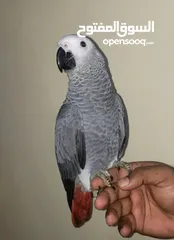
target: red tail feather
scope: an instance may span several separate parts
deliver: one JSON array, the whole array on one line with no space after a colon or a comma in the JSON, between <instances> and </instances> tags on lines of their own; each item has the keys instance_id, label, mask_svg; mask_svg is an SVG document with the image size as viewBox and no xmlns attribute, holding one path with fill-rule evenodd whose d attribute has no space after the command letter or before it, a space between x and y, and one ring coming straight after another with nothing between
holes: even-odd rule
<instances>
[{"instance_id":1,"label":"red tail feather","mask_svg":"<svg viewBox=\"0 0 174 240\"><path fill-rule=\"evenodd\" d=\"M92 212L92 196L91 192L84 192L81 190L81 186L79 184L79 186L75 188L74 193L74 197L72 203L72 222L75 227L80 227L87 221L91 218Z\"/></svg>"}]
</instances>

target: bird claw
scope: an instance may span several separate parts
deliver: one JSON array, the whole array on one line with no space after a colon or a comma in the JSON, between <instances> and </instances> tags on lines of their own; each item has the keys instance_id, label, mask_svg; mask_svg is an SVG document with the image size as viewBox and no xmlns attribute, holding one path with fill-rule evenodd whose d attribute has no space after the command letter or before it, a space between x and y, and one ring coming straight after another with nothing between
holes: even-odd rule
<instances>
[{"instance_id":1,"label":"bird claw","mask_svg":"<svg viewBox=\"0 0 174 240\"><path fill-rule=\"evenodd\" d=\"M101 178L104 182L105 187L112 187L111 185L112 177L108 171L103 170L99 170L94 176L94 177L92 178L97 177ZM98 189L93 191L92 194L93 192L93 197L96 198L99 194L100 193L103 191L103 188L101 188L100 185Z\"/></svg>"},{"instance_id":2,"label":"bird claw","mask_svg":"<svg viewBox=\"0 0 174 240\"><path fill-rule=\"evenodd\" d=\"M97 196L104 190L99 186L100 187L96 190L95 190L92 192L93 198L97 198Z\"/></svg>"},{"instance_id":3,"label":"bird claw","mask_svg":"<svg viewBox=\"0 0 174 240\"><path fill-rule=\"evenodd\" d=\"M118 161L120 162L115 162L112 167L114 167L118 169L119 170L121 169L119 168L124 168L128 173L128 177L130 175L132 171L128 163L127 163L123 161Z\"/></svg>"}]
</instances>

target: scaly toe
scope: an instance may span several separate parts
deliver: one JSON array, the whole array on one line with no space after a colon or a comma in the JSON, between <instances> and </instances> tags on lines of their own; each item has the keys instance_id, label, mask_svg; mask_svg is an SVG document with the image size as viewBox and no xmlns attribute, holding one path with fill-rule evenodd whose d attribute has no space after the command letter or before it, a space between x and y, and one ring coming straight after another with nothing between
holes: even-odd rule
<instances>
[{"instance_id":1,"label":"scaly toe","mask_svg":"<svg viewBox=\"0 0 174 240\"><path fill-rule=\"evenodd\" d=\"M101 170L99 171L93 175L94 176L90 178L93 179L94 177L98 177L102 179L104 183L105 187L112 187L111 184L113 178L112 177L109 172L104 170ZM103 190L104 189L99 186L98 190L94 190L92 193L94 198L95 198L97 197L99 193L103 191Z\"/></svg>"},{"instance_id":2,"label":"scaly toe","mask_svg":"<svg viewBox=\"0 0 174 240\"><path fill-rule=\"evenodd\" d=\"M101 170L97 173L96 177L97 176L103 180L104 181L104 185L107 187L111 187L111 178L112 180L110 173L107 171Z\"/></svg>"},{"instance_id":3,"label":"scaly toe","mask_svg":"<svg viewBox=\"0 0 174 240\"><path fill-rule=\"evenodd\" d=\"M98 189L93 191L92 194L93 198L97 198L97 197L103 190L104 189L99 186L99 188Z\"/></svg>"},{"instance_id":4,"label":"scaly toe","mask_svg":"<svg viewBox=\"0 0 174 240\"><path fill-rule=\"evenodd\" d=\"M132 172L132 171L128 163L121 161L117 162L116 162L113 167L119 168L117 169L120 170L120 168L124 168L128 173L129 176Z\"/></svg>"}]
</instances>

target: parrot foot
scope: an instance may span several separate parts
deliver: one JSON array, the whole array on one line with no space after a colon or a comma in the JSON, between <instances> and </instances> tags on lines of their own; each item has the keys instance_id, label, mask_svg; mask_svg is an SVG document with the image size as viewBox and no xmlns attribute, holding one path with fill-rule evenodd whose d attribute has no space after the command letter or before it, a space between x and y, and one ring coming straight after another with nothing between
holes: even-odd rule
<instances>
[{"instance_id":1,"label":"parrot foot","mask_svg":"<svg viewBox=\"0 0 174 240\"><path fill-rule=\"evenodd\" d=\"M120 162L115 162L112 167L118 168L118 171L120 168L124 168L128 173L128 177L130 175L132 171L128 163L127 163L123 161L118 161Z\"/></svg>"},{"instance_id":2,"label":"parrot foot","mask_svg":"<svg viewBox=\"0 0 174 240\"><path fill-rule=\"evenodd\" d=\"M96 174L95 173L91 179L95 178L93 177L98 177L102 179L104 182L105 187L112 187L112 182L113 178L110 173L106 170L107 171L103 170L99 170ZM123 168L128 172L128 176L130 175L132 171L128 163L127 163L123 161L118 161L120 162L115 162L112 167L113 169L114 167L118 169ZM93 197L94 198L96 198L99 194L99 193L103 191L103 187L102 189L99 185L99 188L96 190L92 191Z\"/></svg>"},{"instance_id":3,"label":"parrot foot","mask_svg":"<svg viewBox=\"0 0 174 240\"><path fill-rule=\"evenodd\" d=\"M92 179L95 177L99 177L100 178L104 181L104 185L107 187L112 187L111 185L112 177L108 171L103 170L99 170L94 176ZM93 197L95 198L97 197L99 193L103 191L103 187L102 189L99 185L99 188L96 190L91 193L93 193Z\"/></svg>"}]
</instances>

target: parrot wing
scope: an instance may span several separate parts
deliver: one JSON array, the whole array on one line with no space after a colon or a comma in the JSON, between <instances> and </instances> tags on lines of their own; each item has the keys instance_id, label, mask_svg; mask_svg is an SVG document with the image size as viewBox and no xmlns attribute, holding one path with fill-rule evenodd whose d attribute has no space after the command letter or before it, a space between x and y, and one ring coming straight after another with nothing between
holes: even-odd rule
<instances>
[{"instance_id":1,"label":"parrot wing","mask_svg":"<svg viewBox=\"0 0 174 240\"><path fill-rule=\"evenodd\" d=\"M65 189L67 194L67 198L70 209L71 210L74 191L75 185L75 180L77 176L85 166L86 160L85 135L84 137L83 119L77 107L69 103L64 103L60 109L56 119L55 134L55 150L57 162L62 180Z\"/></svg>"},{"instance_id":2,"label":"parrot wing","mask_svg":"<svg viewBox=\"0 0 174 240\"><path fill-rule=\"evenodd\" d=\"M119 129L120 141L120 147L118 157L119 161L124 155L128 144L129 136L129 124L127 112L124 102L120 95L117 92L116 97L116 101L118 109L118 115L119 113L118 119Z\"/></svg>"}]
</instances>

